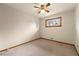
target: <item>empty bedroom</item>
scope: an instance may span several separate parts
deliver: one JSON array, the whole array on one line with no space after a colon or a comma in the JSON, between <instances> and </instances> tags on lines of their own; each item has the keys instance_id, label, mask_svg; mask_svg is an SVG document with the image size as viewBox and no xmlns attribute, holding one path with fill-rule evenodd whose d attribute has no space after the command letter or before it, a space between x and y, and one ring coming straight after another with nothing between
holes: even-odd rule
<instances>
[{"instance_id":1,"label":"empty bedroom","mask_svg":"<svg viewBox=\"0 0 79 59\"><path fill-rule=\"evenodd\" d=\"M77 3L0 3L0 56L79 56L79 4Z\"/></svg>"}]
</instances>

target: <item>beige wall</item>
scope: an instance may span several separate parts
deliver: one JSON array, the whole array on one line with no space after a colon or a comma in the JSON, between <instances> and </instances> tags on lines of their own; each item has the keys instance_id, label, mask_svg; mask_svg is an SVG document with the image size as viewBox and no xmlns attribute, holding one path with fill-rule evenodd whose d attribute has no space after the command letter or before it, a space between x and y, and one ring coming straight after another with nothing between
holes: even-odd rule
<instances>
[{"instance_id":1,"label":"beige wall","mask_svg":"<svg viewBox=\"0 0 79 59\"><path fill-rule=\"evenodd\" d=\"M41 20L41 37L48 38L49 39L58 41L63 42L74 44L74 29L75 31L74 27L75 29L74 22L75 17L74 14L74 10L70 10L72 11L69 11L57 14L49 16L50 17L46 17L42 19ZM45 20L51 18L59 17L60 15L62 18L62 27L52 27L46 28L45 25Z\"/></svg>"},{"instance_id":2,"label":"beige wall","mask_svg":"<svg viewBox=\"0 0 79 59\"><path fill-rule=\"evenodd\" d=\"M6 6L2 4L0 4L0 50L14 46L20 44L24 42L26 42L39 37L38 28L39 30L39 22L38 18L32 16L28 14L27 14L15 9L8 6Z\"/></svg>"},{"instance_id":3,"label":"beige wall","mask_svg":"<svg viewBox=\"0 0 79 59\"><path fill-rule=\"evenodd\" d=\"M75 33L76 31L75 36L75 45L79 53L79 3L76 7L76 23L75 21L76 28L76 30Z\"/></svg>"}]
</instances>

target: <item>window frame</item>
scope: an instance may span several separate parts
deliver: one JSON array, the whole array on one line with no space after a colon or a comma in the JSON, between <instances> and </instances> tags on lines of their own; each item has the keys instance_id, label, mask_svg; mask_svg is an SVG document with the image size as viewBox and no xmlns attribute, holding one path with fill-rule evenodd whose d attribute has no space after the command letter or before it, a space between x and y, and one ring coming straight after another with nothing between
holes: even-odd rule
<instances>
[{"instance_id":1,"label":"window frame","mask_svg":"<svg viewBox=\"0 0 79 59\"><path fill-rule=\"evenodd\" d=\"M46 19L45 22L45 27L61 27L62 25L62 17L54 17L56 18ZM51 20L55 20L56 19L60 19L60 25L54 26L47 26L47 21Z\"/></svg>"}]
</instances>

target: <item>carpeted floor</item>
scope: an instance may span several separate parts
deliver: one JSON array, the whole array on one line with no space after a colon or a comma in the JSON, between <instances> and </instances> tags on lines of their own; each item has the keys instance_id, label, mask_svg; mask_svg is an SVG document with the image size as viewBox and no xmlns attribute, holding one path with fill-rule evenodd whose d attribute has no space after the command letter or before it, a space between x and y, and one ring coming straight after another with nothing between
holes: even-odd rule
<instances>
[{"instance_id":1,"label":"carpeted floor","mask_svg":"<svg viewBox=\"0 0 79 59\"><path fill-rule=\"evenodd\" d=\"M48 41L50 40L38 39L40 40L36 40L29 43L24 44L20 46L10 49L6 51L0 52L0 55L5 56L77 56L77 53L73 46L59 43L58 42Z\"/></svg>"}]
</instances>

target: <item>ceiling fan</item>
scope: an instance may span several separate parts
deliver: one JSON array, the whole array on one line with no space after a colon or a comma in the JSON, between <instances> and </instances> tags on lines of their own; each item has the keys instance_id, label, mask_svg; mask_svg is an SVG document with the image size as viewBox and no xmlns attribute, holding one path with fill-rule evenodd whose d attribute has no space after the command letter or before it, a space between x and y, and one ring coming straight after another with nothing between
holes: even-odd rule
<instances>
[{"instance_id":1,"label":"ceiling fan","mask_svg":"<svg viewBox=\"0 0 79 59\"><path fill-rule=\"evenodd\" d=\"M52 4L48 3L47 4L43 4L39 6L41 7L35 6L34 7L34 8L38 8L39 9L38 13L42 13L45 12L49 13L48 7Z\"/></svg>"}]
</instances>

